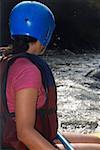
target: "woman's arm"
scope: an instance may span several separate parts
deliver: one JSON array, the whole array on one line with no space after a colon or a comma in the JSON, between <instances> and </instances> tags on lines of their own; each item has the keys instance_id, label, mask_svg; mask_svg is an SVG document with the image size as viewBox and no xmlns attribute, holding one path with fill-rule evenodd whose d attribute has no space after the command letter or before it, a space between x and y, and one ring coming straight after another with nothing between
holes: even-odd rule
<instances>
[{"instance_id":1,"label":"woman's arm","mask_svg":"<svg viewBox=\"0 0 100 150\"><path fill-rule=\"evenodd\" d=\"M40 133L36 131L34 127L36 115L36 103L38 96L38 91L36 89L30 88L26 88L28 89L24 89L17 91L16 96L16 111L15 109L16 115L16 121L17 133L18 139L22 142L31 150L56 150L56 148L49 143L46 139L39 134Z\"/></svg>"}]
</instances>

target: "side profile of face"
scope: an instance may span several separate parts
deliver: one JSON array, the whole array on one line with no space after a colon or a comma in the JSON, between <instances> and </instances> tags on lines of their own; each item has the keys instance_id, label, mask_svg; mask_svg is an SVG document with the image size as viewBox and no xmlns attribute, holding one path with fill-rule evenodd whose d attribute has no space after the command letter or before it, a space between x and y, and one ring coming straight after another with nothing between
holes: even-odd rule
<instances>
[{"instance_id":1,"label":"side profile of face","mask_svg":"<svg viewBox=\"0 0 100 150\"><path fill-rule=\"evenodd\" d=\"M28 53L38 55L42 55L44 52L46 48L47 47L43 46L38 40L36 42L30 43L29 44L29 49L27 51Z\"/></svg>"}]
</instances>

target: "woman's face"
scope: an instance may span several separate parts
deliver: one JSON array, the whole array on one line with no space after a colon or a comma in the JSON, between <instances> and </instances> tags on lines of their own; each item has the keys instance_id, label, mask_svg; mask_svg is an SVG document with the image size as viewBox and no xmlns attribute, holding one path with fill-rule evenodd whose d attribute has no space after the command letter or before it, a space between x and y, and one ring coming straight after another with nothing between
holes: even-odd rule
<instances>
[{"instance_id":1,"label":"woman's face","mask_svg":"<svg viewBox=\"0 0 100 150\"><path fill-rule=\"evenodd\" d=\"M29 48L27 52L32 54L39 55L43 54L46 48L47 47L43 46L38 40L36 42L32 43L29 44Z\"/></svg>"},{"instance_id":2,"label":"woman's face","mask_svg":"<svg viewBox=\"0 0 100 150\"><path fill-rule=\"evenodd\" d=\"M43 54L46 48L45 49L45 45L44 47L39 41L37 41L36 46L36 50L37 54Z\"/></svg>"}]
</instances>

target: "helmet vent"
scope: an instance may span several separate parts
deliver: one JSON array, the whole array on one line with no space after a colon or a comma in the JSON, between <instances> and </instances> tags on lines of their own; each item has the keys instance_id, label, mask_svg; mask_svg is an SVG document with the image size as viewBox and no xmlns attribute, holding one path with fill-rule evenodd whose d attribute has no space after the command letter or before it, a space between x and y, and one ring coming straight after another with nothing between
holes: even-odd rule
<instances>
[{"instance_id":1,"label":"helmet vent","mask_svg":"<svg viewBox=\"0 0 100 150\"><path fill-rule=\"evenodd\" d=\"M26 22L28 26L31 26L31 21L27 18L25 18L25 22Z\"/></svg>"},{"instance_id":2,"label":"helmet vent","mask_svg":"<svg viewBox=\"0 0 100 150\"><path fill-rule=\"evenodd\" d=\"M25 18L25 21L28 22L30 20L27 18Z\"/></svg>"}]
</instances>

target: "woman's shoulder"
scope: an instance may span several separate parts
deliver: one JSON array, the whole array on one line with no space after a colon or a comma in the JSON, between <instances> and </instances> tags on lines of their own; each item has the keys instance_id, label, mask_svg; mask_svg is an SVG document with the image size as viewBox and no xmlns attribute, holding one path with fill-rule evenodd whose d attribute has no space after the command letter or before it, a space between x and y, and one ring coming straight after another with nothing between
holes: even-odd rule
<instances>
[{"instance_id":1,"label":"woman's shoulder","mask_svg":"<svg viewBox=\"0 0 100 150\"><path fill-rule=\"evenodd\" d=\"M39 88L42 82L41 77L41 73L39 69L29 60L25 58L17 58L10 68L8 75L9 79L11 79L14 87L16 91L17 90L24 88L30 87Z\"/></svg>"},{"instance_id":2,"label":"woman's shoulder","mask_svg":"<svg viewBox=\"0 0 100 150\"><path fill-rule=\"evenodd\" d=\"M16 79L23 78L29 77L29 78L34 76L35 78L36 76L39 80L41 77L41 72L40 71L35 64L34 64L29 60L25 58L17 58L14 62L10 67L9 71L9 75L13 78L12 79L16 80L14 79L18 78Z\"/></svg>"},{"instance_id":3,"label":"woman's shoulder","mask_svg":"<svg viewBox=\"0 0 100 150\"><path fill-rule=\"evenodd\" d=\"M19 72L20 71L29 70L33 71L31 70L38 72L40 72L36 65L32 63L29 59L25 58L17 58L13 64L12 65L11 67L14 71L15 69L17 73L17 70Z\"/></svg>"}]
</instances>

